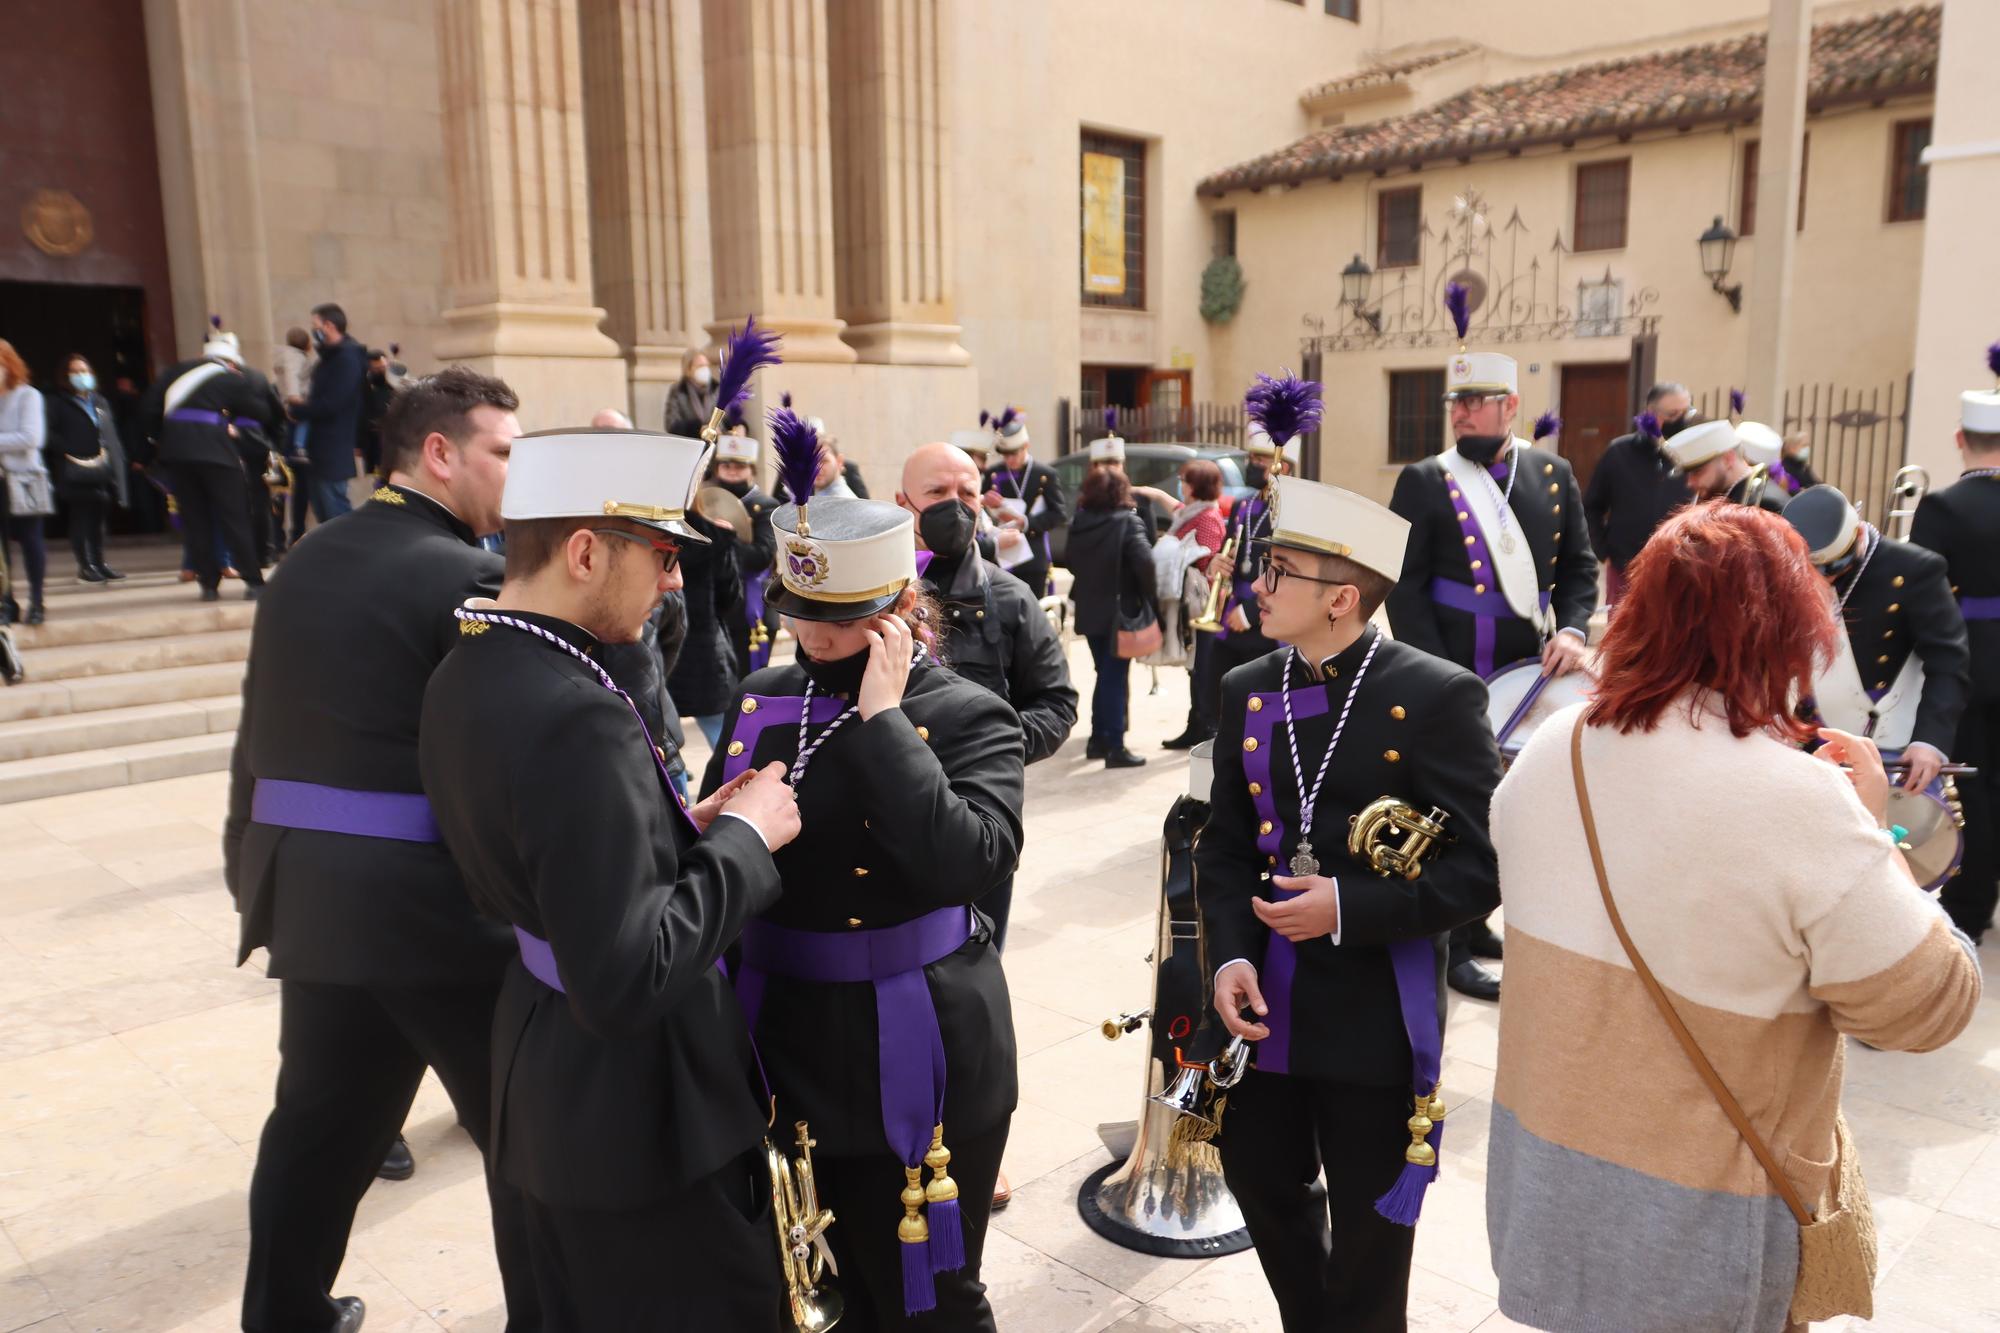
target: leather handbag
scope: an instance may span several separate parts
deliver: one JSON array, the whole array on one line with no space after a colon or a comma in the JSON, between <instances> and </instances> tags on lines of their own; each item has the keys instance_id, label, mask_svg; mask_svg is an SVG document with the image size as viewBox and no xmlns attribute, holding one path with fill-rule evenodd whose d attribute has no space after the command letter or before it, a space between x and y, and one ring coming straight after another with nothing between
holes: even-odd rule
<instances>
[{"instance_id":1,"label":"leather handbag","mask_svg":"<svg viewBox=\"0 0 2000 1333\"><path fill-rule=\"evenodd\" d=\"M1878 1264L1877 1240L1870 1202L1853 1140L1843 1113L1835 1115L1837 1192L1831 1206L1815 1217L1697 1043L1628 934L1611 893L1586 784L1581 749L1584 723L1579 717L1570 746L1576 796L1595 875L1611 924L1634 970L1695 1069L1770 1178L1799 1227L1799 1266L1789 1310L1790 1322L1801 1325L1845 1315L1872 1317L1872 1292Z\"/></svg>"},{"instance_id":2,"label":"leather handbag","mask_svg":"<svg viewBox=\"0 0 2000 1333\"><path fill-rule=\"evenodd\" d=\"M56 512L53 492L48 475L42 471L29 472L9 472L4 475L7 488L8 512L15 517L49 516Z\"/></svg>"},{"instance_id":3,"label":"leather handbag","mask_svg":"<svg viewBox=\"0 0 2000 1333\"><path fill-rule=\"evenodd\" d=\"M1148 607L1142 604L1136 616L1128 616L1121 607L1119 615L1120 626L1117 632L1117 655L1122 659L1138 659L1159 651L1163 643L1163 630L1159 620ZM1128 622L1134 622L1128 629Z\"/></svg>"}]
</instances>

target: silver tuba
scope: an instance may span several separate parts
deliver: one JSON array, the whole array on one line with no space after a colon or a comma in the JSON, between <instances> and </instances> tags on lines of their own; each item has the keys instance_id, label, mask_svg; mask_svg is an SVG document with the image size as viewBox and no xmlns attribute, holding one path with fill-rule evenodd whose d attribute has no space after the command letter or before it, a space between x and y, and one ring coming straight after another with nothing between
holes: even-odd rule
<instances>
[{"instance_id":1,"label":"silver tuba","mask_svg":"<svg viewBox=\"0 0 2000 1333\"><path fill-rule=\"evenodd\" d=\"M1927 470L1918 465L1912 464L1900 468L1892 479L1887 503L1890 507L1885 517L1884 533L1895 540L1908 541L1918 505L1927 493L1930 485Z\"/></svg>"},{"instance_id":2,"label":"silver tuba","mask_svg":"<svg viewBox=\"0 0 2000 1333\"><path fill-rule=\"evenodd\" d=\"M1080 1214L1093 1231L1120 1246L1160 1257L1209 1258L1235 1253L1251 1245L1239 1208L1224 1182L1212 1134L1216 1110L1208 1096L1208 1065L1187 1066L1180 1056L1208 1006L1207 967L1194 899L1192 845L1208 815L1210 741L1192 751L1189 794L1177 801L1164 827L1161 894L1153 962L1154 987L1152 1008L1107 1019L1102 1030L1109 1041L1150 1025L1139 1120L1098 1126L1113 1160L1087 1177L1077 1196ZM1231 1083L1248 1064L1247 1049L1239 1042ZM1183 1114L1182 1104L1203 1114Z\"/></svg>"},{"instance_id":3,"label":"silver tuba","mask_svg":"<svg viewBox=\"0 0 2000 1333\"><path fill-rule=\"evenodd\" d=\"M767 1136L763 1145L771 1188L774 1224L787 1291L787 1311L795 1333L821 1333L834 1327L842 1317L844 1306L838 1291L823 1285L824 1273L831 1263L824 1234L835 1218L818 1204L810 1152L814 1144L805 1121L795 1123L797 1159L791 1159Z\"/></svg>"}]
</instances>

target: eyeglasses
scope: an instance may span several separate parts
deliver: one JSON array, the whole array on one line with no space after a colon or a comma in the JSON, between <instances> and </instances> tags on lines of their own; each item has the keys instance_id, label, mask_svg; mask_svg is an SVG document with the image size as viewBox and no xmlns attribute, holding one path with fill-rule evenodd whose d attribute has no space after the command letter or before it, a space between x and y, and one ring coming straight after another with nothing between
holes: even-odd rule
<instances>
[{"instance_id":1,"label":"eyeglasses","mask_svg":"<svg viewBox=\"0 0 2000 1333\"><path fill-rule=\"evenodd\" d=\"M636 544L647 546L663 556L662 573L671 571L677 566L680 550L674 543L663 538L642 536L625 530L612 528L593 528L587 530L593 533L618 537Z\"/></svg>"},{"instance_id":2,"label":"eyeglasses","mask_svg":"<svg viewBox=\"0 0 2000 1333\"><path fill-rule=\"evenodd\" d=\"M1470 412L1478 411L1489 402L1501 400L1506 395L1474 392L1463 392L1444 395L1444 402L1448 410L1461 407Z\"/></svg>"},{"instance_id":3,"label":"eyeglasses","mask_svg":"<svg viewBox=\"0 0 2000 1333\"><path fill-rule=\"evenodd\" d=\"M1281 580L1288 577L1328 586L1340 586L1344 581L1313 576L1278 565L1268 553L1262 557L1259 575L1259 583L1266 595L1275 595Z\"/></svg>"}]
</instances>

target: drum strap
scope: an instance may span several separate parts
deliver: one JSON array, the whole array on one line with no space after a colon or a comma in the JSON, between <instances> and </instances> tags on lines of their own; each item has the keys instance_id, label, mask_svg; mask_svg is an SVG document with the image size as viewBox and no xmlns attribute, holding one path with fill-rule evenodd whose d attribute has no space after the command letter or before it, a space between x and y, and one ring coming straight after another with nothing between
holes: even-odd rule
<instances>
[{"instance_id":1,"label":"drum strap","mask_svg":"<svg viewBox=\"0 0 2000 1333\"><path fill-rule=\"evenodd\" d=\"M1486 558L1479 573L1491 572L1514 615L1535 625L1544 636L1553 632L1553 618L1541 600L1533 554L1517 516L1509 524L1500 513L1500 493L1484 474L1483 468L1453 448L1439 456L1449 478L1452 504L1468 539L1468 551L1482 550ZM1510 452L1524 450L1527 446L1517 438L1510 441ZM1511 540L1501 540L1510 526L1514 531Z\"/></svg>"}]
</instances>

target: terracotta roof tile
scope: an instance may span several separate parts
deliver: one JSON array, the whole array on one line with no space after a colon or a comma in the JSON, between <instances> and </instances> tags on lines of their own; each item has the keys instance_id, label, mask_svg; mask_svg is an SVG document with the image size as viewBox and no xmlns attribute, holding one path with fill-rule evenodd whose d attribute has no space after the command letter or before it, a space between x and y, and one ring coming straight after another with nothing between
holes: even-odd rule
<instances>
[{"instance_id":1,"label":"terracotta roof tile","mask_svg":"<svg viewBox=\"0 0 2000 1333\"><path fill-rule=\"evenodd\" d=\"M1459 45L1448 49L1406 59L1372 66L1355 74L1319 84L1301 96L1301 101L1307 103L1367 88L1399 81L1408 75L1461 57L1476 49L1470 45Z\"/></svg>"},{"instance_id":2,"label":"terracotta roof tile","mask_svg":"<svg viewBox=\"0 0 2000 1333\"><path fill-rule=\"evenodd\" d=\"M1207 195L1543 143L1587 135L1727 121L1755 114L1760 104L1766 41L1761 33L1740 38L1589 65L1473 88L1425 109L1363 125L1335 127L1205 178L1197 192ZM1808 99L1812 105L1934 90L1942 7L1929 5L1818 25L1813 30Z\"/></svg>"}]
</instances>

